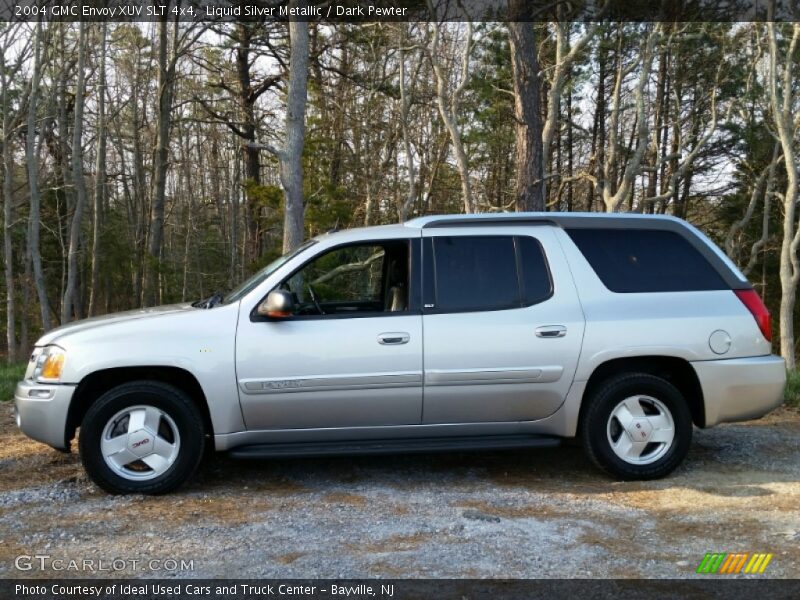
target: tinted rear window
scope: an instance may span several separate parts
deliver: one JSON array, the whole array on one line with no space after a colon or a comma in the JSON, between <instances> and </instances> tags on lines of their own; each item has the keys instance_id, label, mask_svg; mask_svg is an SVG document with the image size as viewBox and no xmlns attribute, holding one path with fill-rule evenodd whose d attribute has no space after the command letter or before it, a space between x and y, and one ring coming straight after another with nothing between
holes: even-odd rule
<instances>
[{"instance_id":1,"label":"tinted rear window","mask_svg":"<svg viewBox=\"0 0 800 600\"><path fill-rule=\"evenodd\" d=\"M723 279L701 254L682 236L675 232L659 230L619 229L567 229L568 233L604 284L610 291L622 293L694 291L728 289Z\"/></svg>"},{"instance_id":2,"label":"tinted rear window","mask_svg":"<svg viewBox=\"0 0 800 600\"><path fill-rule=\"evenodd\" d=\"M520 292L517 274L514 241L512 237L436 237L434 241L434 253L436 288L436 309L443 311L491 310L520 306Z\"/></svg>"},{"instance_id":3,"label":"tinted rear window","mask_svg":"<svg viewBox=\"0 0 800 600\"><path fill-rule=\"evenodd\" d=\"M519 251L523 304L527 306L540 302L549 297L552 292L552 282L551 277L541 244L533 238L521 236L516 238Z\"/></svg>"}]
</instances>

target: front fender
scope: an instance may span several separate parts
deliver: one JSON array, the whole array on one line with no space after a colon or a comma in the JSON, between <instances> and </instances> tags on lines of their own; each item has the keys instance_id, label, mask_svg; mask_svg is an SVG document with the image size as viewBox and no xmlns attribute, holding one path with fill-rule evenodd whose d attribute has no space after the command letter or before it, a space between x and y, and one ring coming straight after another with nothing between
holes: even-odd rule
<instances>
[{"instance_id":1,"label":"front fender","mask_svg":"<svg viewBox=\"0 0 800 600\"><path fill-rule=\"evenodd\" d=\"M109 369L139 367L157 368L164 367L179 368L193 375L202 388L207 400L214 431L220 433L239 431L244 428L235 377L235 339L238 316L238 304L207 308L117 322L78 331L58 338L57 342L67 353L61 380L67 384L78 384L91 374Z\"/></svg>"}]
</instances>

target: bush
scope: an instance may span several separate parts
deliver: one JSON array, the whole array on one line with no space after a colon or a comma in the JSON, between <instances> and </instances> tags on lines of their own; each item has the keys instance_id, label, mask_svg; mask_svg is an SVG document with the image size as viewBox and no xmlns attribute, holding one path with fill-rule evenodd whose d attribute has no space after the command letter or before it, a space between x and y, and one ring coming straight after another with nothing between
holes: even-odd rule
<instances>
[{"instance_id":1,"label":"bush","mask_svg":"<svg viewBox=\"0 0 800 600\"><path fill-rule=\"evenodd\" d=\"M0 402L5 401L12 400L16 383L23 378L26 368L26 363L16 363L12 364L2 363L0 366Z\"/></svg>"},{"instance_id":2,"label":"bush","mask_svg":"<svg viewBox=\"0 0 800 600\"><path fill-rule=\"evenodd\" d=\"M788 406L800 407L800 371L787 371L787 382L784 396L785 402Z\"/></svg>"}]
</instances>

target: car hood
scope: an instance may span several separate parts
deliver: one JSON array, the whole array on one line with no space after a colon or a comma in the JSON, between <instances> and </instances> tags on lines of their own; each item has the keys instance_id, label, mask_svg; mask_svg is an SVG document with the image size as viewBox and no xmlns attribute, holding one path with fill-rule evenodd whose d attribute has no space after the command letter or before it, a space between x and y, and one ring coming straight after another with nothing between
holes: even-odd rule
<instances>
[{"instance_id":1,"label":"car hood","mask_svg":"<svg viewBox=\"0 0 800 600\"><path fill-rule=\"evenodd\" d=\"M123 322L144 319L152 319L175 313L198 310L187 303L138 309L79 320L72 323L55 328L45 334L36 342L36 346L42 346L57 343L61 339L72 334Z\"/></svg>"}]
</instances>

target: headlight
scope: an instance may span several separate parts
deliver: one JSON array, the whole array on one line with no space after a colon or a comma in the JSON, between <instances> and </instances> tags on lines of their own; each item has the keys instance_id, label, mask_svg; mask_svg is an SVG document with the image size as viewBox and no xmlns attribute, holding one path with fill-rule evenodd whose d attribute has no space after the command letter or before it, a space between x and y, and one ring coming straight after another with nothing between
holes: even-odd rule
<instances>
[{"instance_id":1,"label":"headlight","mask_svg":"<svg viewBox=\"0 0 800 600\"><path fill-rule=\"evenodd\" d=\"M36 364L33 373L33 379L44 382L59 382L64 364L65 358L65 351L57 346L47 346L36 359Z\"/></svg>"}]
</instances>

